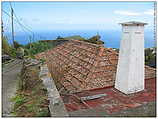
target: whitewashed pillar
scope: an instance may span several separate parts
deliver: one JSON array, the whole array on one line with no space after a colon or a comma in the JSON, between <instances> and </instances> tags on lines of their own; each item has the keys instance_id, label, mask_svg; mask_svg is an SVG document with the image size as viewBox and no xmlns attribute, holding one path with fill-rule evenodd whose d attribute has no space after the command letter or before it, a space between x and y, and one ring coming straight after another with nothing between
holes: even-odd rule
<instances>
[{"instance_id":1,"label":"whitewashed pillar","mask_svg":"<svg viewBox=\"0 0 158 119\"><path fill-rule=\"evenodd\" d=\"M115 84L115 88L122 92L126 94L129 94L137 92L144 90L144 25L146 25L146 23L136 22L132 22L119 23L122 25L122 36L119 53L119 57L117 69Z\"/></svg>"}]
</instances>

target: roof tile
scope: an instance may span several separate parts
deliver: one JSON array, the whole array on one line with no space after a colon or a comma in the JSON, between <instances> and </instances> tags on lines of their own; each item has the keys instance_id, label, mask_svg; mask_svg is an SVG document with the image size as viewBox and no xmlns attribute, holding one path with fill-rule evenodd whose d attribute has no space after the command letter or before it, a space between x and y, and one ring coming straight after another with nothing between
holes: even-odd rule
<instances>
[{"instance_id":1,"label":"roof tile","mask_svg":"<svg viewBox=\"0 0 158 119\"><path fill-rule=\"evenodd\" d=\"M79 92L84 90L88 90L97 88L101 88L111 86L115 85L114 84L116 73L118 58L118 53L112 49L110 48L105 48L94 44L88 43L82 41L72 40L74 41L69 41L62 44L52 49L42 53L37 54L35 58L42 58L46 59L46 62L54 80L58 80L65 88L66 89L72 93L73 92ZM156 70L148 66L145 66L145 77L147 78L151 78L156 77Z\"/></svg>"}]
</instances>

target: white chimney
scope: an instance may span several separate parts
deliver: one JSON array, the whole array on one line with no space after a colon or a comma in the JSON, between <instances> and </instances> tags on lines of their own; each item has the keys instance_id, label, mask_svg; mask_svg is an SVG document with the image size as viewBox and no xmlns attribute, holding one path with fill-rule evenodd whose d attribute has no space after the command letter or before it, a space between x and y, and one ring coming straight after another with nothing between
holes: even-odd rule
<instances>
[{"instance_id":1,"label":"white chimney","mask_svg":"<svg viewBox=\"0 0 158 119\"><path fill-rule=\"evenodd\" d=\"M122 25L122 38L120 46L119 57L117 69L115 84L115 88L122 92L126 94L129 94L137 92L144 90L144 25L148 24L146 23L136 22L132 21L132 22L119 23Z\"/></svg>"}]
</instances>

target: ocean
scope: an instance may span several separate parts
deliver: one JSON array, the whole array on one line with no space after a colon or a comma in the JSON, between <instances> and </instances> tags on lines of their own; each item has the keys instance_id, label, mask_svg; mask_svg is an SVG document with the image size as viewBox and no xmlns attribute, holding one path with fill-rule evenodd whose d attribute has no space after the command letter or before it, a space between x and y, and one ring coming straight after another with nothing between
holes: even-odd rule
<instances>
[{"instance_id":1,"label":"ocean","mask_svg":"<svg viewBox=\"0 0 158 119\"><path fill-rule=\"evenodd\" d=\"M109 30L53 30L51 31L37 31L33 33L35 33L34 40L34 41L43 40L55 40L58 36L65 37L76 35L80 35L80 36L85 38L89 38L97 34L98 32L101 37L101 40L105 42L104 46L110 48L119 48L120 46L121 35L121 31ZM154 39L154 34L153 32L148 30L149 31L145 31L145 45L144 43L145 48L148 48L156 46L156 41ZM28 34L19 32L17 33L15 33L15 40L21 44L25 45L26 44L30 42L29 38L30 39ZM11 44L12 42L11 37L11 33L7 33L5 34L8 38L8 42Z\"/></svg>"}]
</instances>

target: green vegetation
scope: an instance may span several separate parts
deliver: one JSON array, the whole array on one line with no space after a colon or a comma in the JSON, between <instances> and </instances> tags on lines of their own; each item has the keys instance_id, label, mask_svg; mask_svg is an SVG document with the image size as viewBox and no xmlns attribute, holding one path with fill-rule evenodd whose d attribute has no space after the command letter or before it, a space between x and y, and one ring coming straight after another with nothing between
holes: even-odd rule
<instances>
[{"instance_id":1,"label":"green vegetation","mask_svg":"<svg viewBox=\"0 0 158 119\"><path fill-rule=\"evenodd\" d=\"M52 48L52 45L46 42L36 41L38 42L34 42L30 44L30 43L24 46L25 50L25 55L29 55L32 56L38 53L42 52L51 48Z\"/></svg>"},{"instance_id":2,"label":"green vegetation","mask_svg":"<svg viewBox=\"0 0 158 119\"><path fill-rule=\"evenodd\" d=\"M14 106L13 111L12 111L15 116L20 117L49 117L50 115L49 109L48 107L49 103L47 93L47 91L44 86L41 79L39 77L39 65L29 66L25 66L29 63L26 63L26 65L23 65L23 67L19 78L20 78L19 82L17 83L19 84L17 92L15 96L10 100L13 101L15 103Z\"/></svg>"},{"instance_id":3,"label":"green vegetation","mask_svg":"<svg viewBox=\"0 0 158 119\"><path fill-rule=\"evenodd\" d=\"M65 38L59 36L58 35L57 40L87 40L79 35L74 35L76 36L63 37Z\"/></svg>"},{"instance_id":4,"label":"green vegetation","mask_svg":"<svg viewBox=\"0 0 158 119\"><path fill-rule=\"evenodd\" d=\"M156 47L152 47L154 48L146 48L145 51L145 64L150 66L156 68Z\"/></svg>"},{"instance_id":5,"label":"green vegetation","mask_svg":"<svg viewBox=\"0 0 158 119\"><path fill-rule=\"evenodd\" d=\"M11 47L8 42L7 37L3 37L2 40L2 53L9 54L10 54L11 50Z\"/></svg>"},{"instance_id":6,"label":"green vegetation","mask_svg":"<svg viewBox=\"0 0 158 119\"><path fill-rule=\"evenodd\" d=\"M97 35L92 37L88 39L86 39L78 35L74 36L66 37L63 38L63 37L58 36L56 40L79 40L91 43L95 44L102 45L105 43L99 39L102 37L98 34Z\"/></svg>"},{"instance_id":7,"label":"green vegetation","mask_svg":"<svg viewBox=\"0 0 158 119\"><path fill-rule=\"evenodd\" d=\"M6 54L12 57L16 57L16 48L14 48L10 45L9 45L7 37L4 36L2 39L2 54ZM15 41L15 44L17 48L21 46Z\"/></svg>"},{"instance_id":8,"label":"green vegetation","mask_svg":"<svg viewBox=\"0 0 158 119\"><path fill-rule=\"evenodd\" d=\"M4 36L2 39L2 55L5 54L6 54L12 57L16 57L16 49L14 48L10 45L9 45L7 37Z\"/></svg>"},{"instance_id":9,"label":"green vegetation","mask_svg":"<svg viewBox=\"0 0 158 119\"><path fill-rule=\"evenodd\" d=\"M17 49L21 47L22 47L24 46L20 44L16 41L14 41L14 48Z\"/></svg>"},{"instance_id":10,"label":"green vegetation","mask_svg":"<svg viewBox=\"0 0 158 119\"><path fill-rule=\"evenodd\" d=\"M24 56L24 55L27 56L32 57L36 54L44 51L49 49L53 47L52 44L50 44L46 42L42 42L40 41L34 42L30 44L30 43L26 45L22 45L20 44L16 41L14 41L14 49L13 46L9 45L7 38L8 37L3 37L2 40L2 54L6 54L12 57L16 58L19 57L17 58Z\"/></svg>"},{"instance_id":11,"label":"green vegetation","mask_svg":"<svg viewBox=\"0 0 158 119\"><path fill-rule=\"evenodd\" d=\"M26 102L26 99L24 95L19 95L21 94L17 95L10 100L14 102L15 102L14 107L15 108L17 108L21 105Z\"/></svg>"},{"instance_id":12,"label":"green vegetation","mask_svg":"<svg viewBox=\"0 0 158 119\"><path fill-rule=\"evenodd\" d=\"M7 37L3 37L2 40L2 52L3 54L7 54L12 57L16 58L19 57L17 58L22 58L24 55L29 57L34 58L34 55L41 52L45 51L51 48L53 48L58 45L62 43L65 41L72 40L79 40L95 44L99 44L100 45L104 44L104 42L100 40L100 36L98 35L91 37L93 38L86 39L78 35L74 36L66 37L65 38L58 36L56 40L43 41L39 41L27 44L28 45L22 45L20 44L16 41L14 41L14 48L10 45L9 44L7 40ZM63 41L63 42L59 42L62 41Z\"/></svg>"},{"instance_id":13,"label":"green vegetation","mask_svg":"<svg viewBox=\"0 0 158 119\"><path fill-rule=\"evenodd\" d=\"M87 40L87 42L93 43L94 44L103 45L105 43L99 39L102 37L99 35L95 35L97 36L94 36Z\"/></svg>"}]
</instances>

